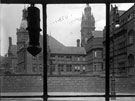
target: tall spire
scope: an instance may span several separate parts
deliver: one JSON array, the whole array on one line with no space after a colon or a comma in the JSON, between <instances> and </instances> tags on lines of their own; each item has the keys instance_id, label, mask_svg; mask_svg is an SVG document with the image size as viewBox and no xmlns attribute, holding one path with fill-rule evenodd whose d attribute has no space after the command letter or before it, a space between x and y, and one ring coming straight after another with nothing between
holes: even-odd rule
<instances>
[{"instance_id":1,"label":"tall spire","mask_svg":"<svg viewBox=\"0 0 135 101\"><path fill-rule=\"evenodd\" d=\"M20 28L26 29L27 27L27 10L24 5L24 9L22 11L23 15L22 13L22 20L20 26Z\"/></svg>"},{"instance_id":2,"label":"tall spire","mask_svg":"<svg viewBox=\"0 0 135 101\"><path fill-rule=\"evenodd\" d=\"M23 19L26 19L27 17L27 10L24 6L23 13Z\"/></svg>"}]
</instances>

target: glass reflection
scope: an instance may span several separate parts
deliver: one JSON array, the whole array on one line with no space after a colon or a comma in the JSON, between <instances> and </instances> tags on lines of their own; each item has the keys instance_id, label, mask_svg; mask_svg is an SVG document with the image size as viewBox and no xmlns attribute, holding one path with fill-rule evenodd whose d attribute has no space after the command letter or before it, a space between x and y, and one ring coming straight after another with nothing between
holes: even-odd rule
<instances>
[{"instance_id":1,"label":"glass reflection","mask_svg":"<svg viewBox=\"0 0 135 101\"><path fill-rule=\"evenodd\" d=\"M27 29L28 25L27 24L28 18L27 20L28 14L28 10L29 5L16 5L10 4L12 5L2 4L4 5L0 5L0 46L0 56L1 60L0 65L0 95L5 96L26 96L43 95L43 51L39 54L33 58L33 57L27 50L27 48L29 44L29 33ZM41 45L43 48L43 36L41 31L40 40ZM41 5L34 5L39 8L42 13L42 10ZM42 22L41 15L40 17L40 21ZM10 18L9 16L10 14Z\"/></svg>"},{"instance_id":2,"label":"glass reflection","mask_svg":"<svg viewBox=\"0 0 135 101\"><path fill-rule=\"evenodd\" d=\"M48 90L48 94L51 95L88 95L95 94L97 95L104 94L105 90L105 68L103 58L105 58L103 54L103 30L105 23L105 5L103 4L48 4L47 7L47 37L48 45L47 49L48 53Z\"/></svg>"}]
</instances>

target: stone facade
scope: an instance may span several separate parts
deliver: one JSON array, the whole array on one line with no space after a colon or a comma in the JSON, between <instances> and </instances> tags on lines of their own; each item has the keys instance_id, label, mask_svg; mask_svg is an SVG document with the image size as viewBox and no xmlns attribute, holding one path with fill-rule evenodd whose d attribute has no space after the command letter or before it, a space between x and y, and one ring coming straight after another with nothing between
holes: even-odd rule
<instances>
[{"instance_id":1,"label":"stone facade","mask_svg":"<svg viewBox=\"0 0 135 101\"><path fill-rule=\"evenodd\" d=\"M77 39L77 46L75 47L67 47L55 39L51 36L47 35L47 39L48 43L47 47L48 57L47 63L48 69L48 74L53 75L65 75L70 74L68 75L77 74L90 74L94 72L99 72L103 70L103 58L102 53L103 55L102 35L102 31L95 31L95 19L91 12L91 8L88 4L87 7L84 8L84 14L82 15L81 30L81 45L79 39ZM15 71L20 74L41 74L43 71L43 51L38 55L35 57L34 57L30 54L27 51L29 35L28 36L28 31L26 30L27 26L27 18L26 20L27 14L27 10L25 9L24 8L23 13L22 20L20 26L17 30L17 34L16 32L17 38L17 56L16 61L17 59L17 65ZM43 45L43 39L42 34L40 38L40 42L41 48Z\"/></svg>"},{"instance_id":2,"label":"stone facade","mask_svg":"<svg viewBox=\"0 0 135 101\"><path fill-rule=\"evenodd\" d=\"M87 5L84 10L84 14L82 15L81 30L81 46L85 48L86 52L86 55L87 67L90 75L92 73L97 73L102 72L102 74L104 70L103 63L103 33L104 32L95 30L95 19L91 12L91 7L88 5Z\"/></svg>"},{"instance_id":3,"label":"stone facade","mask_svg":"<svg viewBox=\"0 0 135 101\"><path fill-rule=\"evenodd\" d=\"M43 72L43 53L42 53L43 51L35 57L32 56L27 50L28 45L29 45L28 41L29 37L27 29L26 31L27 25L27 11L25 8L23 11L23 15L22 20L20 26L19 30L18 28L17 31L17 61L18 59L16 73L23 74L42 74ZM40 43L42 43L43 38L41 35L40 39ZM42 47L42 44L41 45Z\"/></svg>"},{"instance_id":4,"label":"stone facade","mask_svg":"<svg viewBox=\"0 0 135 101\"><path fill-rule=\"evenodd\" d=\"M130 9L124 12L125 11L121 11L117 9L119 8L116 6L115 7L111 6L110 25L111 23L110 32L110 64L112 71L113 69L115 73L119 75L134 75L135 71L134 66L135 59L134 58L135 54L134 50L135 50L135 32L135 27L134 29L135 21L135 5L133 5ZM115 26L118 24L119 24L119 27ZM106 34L104 30L104 37L105 37L105 34ZM106 42L105 43L105 38L104 39L104 46Z\"/></svg>"},{"instance_id":5,"label":"stone facade","mask_svg":"<svg viewBox=\"0 0 135 101\"><path fill-rule=\"evenodd\" d=\"M50 36L48 36L48 44L49 42L48 49L48 60L49 58L48 73L51 75L70 75L83 74L87 71L86 64L86 53L84 48L82 47L67 47L62 44L52 37Z\"/></svg>"}]
</instances>

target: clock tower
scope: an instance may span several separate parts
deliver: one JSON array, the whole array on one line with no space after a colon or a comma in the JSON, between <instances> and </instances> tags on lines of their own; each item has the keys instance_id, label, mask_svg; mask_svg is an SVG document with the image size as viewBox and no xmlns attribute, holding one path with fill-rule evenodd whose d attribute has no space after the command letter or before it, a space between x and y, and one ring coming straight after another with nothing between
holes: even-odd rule
<instances>
[{"instance_id":1,"label":"clock tower","mask_svg":"<svg viewBox=\"0 0 135 101\"><path fill-rule=\"evenodd\" d=\"M84 10L84 14L82 14L81 29L81 47L87 48L86 47L87 41L90 36L91 36L93 31L95 31L95 19L91 12L91 6L90 8L89 4L87 4Z\"/></svg>"},{"instance_id":2,"label":"clock tower","mask_svg":"<svg viewBox=\"0 0 135 101\"><path fill-rule=\"evenodd\" d=\"M26 54L27 50L27 46L26 42L28 41L28 31L26 30L27 26L27 9L24 8L23 11L22 22L21 20L20 28L17 29L17 34L16 32L17 36L17 54L18 60L17 69L17 73L21 73L22 74L26 73L27 70L26 65L26 56L27 52Z\"/></svg>"}]
</instances>

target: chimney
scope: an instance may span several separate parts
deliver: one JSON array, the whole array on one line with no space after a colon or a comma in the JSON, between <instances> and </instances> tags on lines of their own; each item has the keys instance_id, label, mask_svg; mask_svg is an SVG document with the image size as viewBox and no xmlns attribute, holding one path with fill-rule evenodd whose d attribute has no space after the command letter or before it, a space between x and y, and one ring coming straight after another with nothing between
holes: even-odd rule
<instances>
[{"instance_id":1,"label":"chimney","mask_svg":"<svg viewBox=\"0 0 135 101\"><path fill-rule=\"evenodd\" d=\"M12 39L13 38L9 37L9 46L12 46Z\"/></svg>"},{"instance_id":2,"label":"chimney","mask_svg":"<svg viewBox=\"0 0 135 101\"><path fill-rule=\"evenodd\" d=\"M80 47L80 39L77 39L77 47Z\"/></svg>"}]
</instances>

